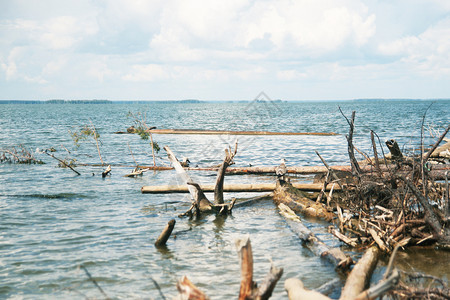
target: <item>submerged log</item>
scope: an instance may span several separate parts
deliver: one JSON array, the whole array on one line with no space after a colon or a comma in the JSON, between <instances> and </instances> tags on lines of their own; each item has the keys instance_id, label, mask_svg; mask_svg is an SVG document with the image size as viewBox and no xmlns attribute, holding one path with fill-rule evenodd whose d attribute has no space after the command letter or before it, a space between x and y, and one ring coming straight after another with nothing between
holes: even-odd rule
<instances>
[{"instance_id":1,"label":"submerged log","mask_svg":"<svg viewBox=\"0 0 450 300\"><path fill-rule=\"evenodd\" d=\"M353 300L363 291L370 281L371 275L376 266L378 259L380 251L375 245L367 250L361 258L355 265L348 277L344 287L341 294L340 300Z\"/></svg>"},{"instance_id":2,"label":"submerged log","mask_svg":"<svg viewBox=\"0 0 450 300\"><path fill-rule=\"evenodd\" d=\"M295 188L291 183L285 182L281 183L279 180L274 191L274 202L277 204L283 203L295 212L299 212L309 216L316 217L329 221L331 221L334 217L333 213L328 211L322 203L318 203L309 199L305 193L300 190Z\"/></svg>"},{"instance_id":3,"label":"submerged log","mask_svg":"<svg viewBox=\"0 0 450 300\"><path fill-rule=\"evenodd\" d=\"M330 248L324 243L319 239L306 227L298 216L287 206L282 203L278 205L281 216L285 217L286 221L293 232L302 240L303 244L315 254L330 261L335 267L344 270L348 268L353 262L352 259L343 252L338 248Z\"/></svg>"},{"instance_id":4,"label":"submerged log","mask_svg":"<svg viewBox=\"0 0 450 300\"><path fill-rule=\"evenodd\" d=\"M263 184L225 184L223 187L223 192L270 192L276 189L276 183L265 183ZM159 186L144 186L140 189L142 193L158 194L163 193L188 193L189 189L185 186L175 185L163 185ZM322 184L310 184L292 183L293 187L303 191L320 191L323 186ZM215 192L215 185L200 185L201 189L205 192ZM332 185L328 185L327 190L331 189ZM338 190L340 189L334 186L334 190Z\"/></svg>"}]
</instances>

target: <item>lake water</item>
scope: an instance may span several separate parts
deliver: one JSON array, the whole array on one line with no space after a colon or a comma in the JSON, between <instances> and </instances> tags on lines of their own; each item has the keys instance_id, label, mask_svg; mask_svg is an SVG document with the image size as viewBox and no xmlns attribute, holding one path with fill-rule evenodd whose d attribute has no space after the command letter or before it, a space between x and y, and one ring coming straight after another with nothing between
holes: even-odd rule
<instances>
[{"instance_id":1,"label":"lake water","mask_svg":"<svg viewBox=\"0 0 450 300\"><path fill-rule=\"evenodd\" d=\"M104 298L78 266L85 266L109 297L121 299L162 299L152 280L156 281L167 299L177 294L176 283L184 274L213 299L236 299L239 292L240 266L234 243L235 239L250 235L254 257L254 280L260 282L269 269L271 258L276 266L284 268L284 274L274 292L273 299L287 299L283 286L284 280L290 277L300 278L308 288L315 288L339 276L332 267L302 246L270 200L235 208L232 215L225 219L208 216L198 221L175 217L189 208L189 198L182 194L157 195L141 194L140 188L145 185L175 184L179 182L174 171L149 172L138 178L122 177L133 169L134 159L141 165L152 164L151 151L148 141L141 140L138 135L118 135L113 132L124 131L133 123L127 116L128 111L147 113L147 124L161 128L236 130L261 130L287 132L336 132L337 136L237 136L239 145L235 166L276 165L285 157L289 166L322 165L314 150L316 150L332 165L348 164L346 135L349 127L339 108L350 118L351 111L356 110L355 145L362 151L371 154L370 129L378 134L382 143L387 139L395 138L403 149L412 149L420 146L420 131L425 112L425 145L435 142L437 132L450 123L450 101L329 102L281 103L270 102L232 103L54 104L0 104L0 150L21 144L31 150L55 148L54 155L60 158L76 158L79 163L100 164L95 144L88 140L76 148L69 133L93 122L100 135L102 156L105 162L113 165L111 177L101 178L102 167L78 166L79 177L69 169L57 168L57 161L44 154L34 153L47 164L34 165L0 164L0 299L62 299ZM167 145L180 157L187 156L194 166L206 167L220 164L227 145L234 145L236 136L202 135L154 135L154 139L161 147ZM415 258L405 262L405 268L422 269L448 280L448 253L429 251L405 254ZM154 241L171 218L176 218L175 237L169 240L165 249L154 248ZM251 183L274 182L274 176L226 176L226 183ZM326 232L326 224L306 221L307 225L330 246L340 246L338 242ZM191 172L193 179L201 184L214 183L215 173ZM162 149L157 158L157 165L170 165ZM430 267L429 259L444 267ZM410 261L428 261L423 267ZM237 195L225 194L226 201ZM239 194L249 198L255 194ZM309 181L310 177L294 178Z\"/></svg>"}]
</instances>

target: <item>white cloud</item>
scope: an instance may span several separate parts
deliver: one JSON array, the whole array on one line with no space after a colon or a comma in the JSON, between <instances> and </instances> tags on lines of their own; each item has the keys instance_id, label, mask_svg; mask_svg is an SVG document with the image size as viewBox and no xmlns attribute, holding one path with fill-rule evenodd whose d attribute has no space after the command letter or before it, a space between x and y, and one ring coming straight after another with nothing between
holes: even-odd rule
<instances>
[{"instance_id":1,"label":"white cloud","mask_svg":"<svg viewBox=\"0 0 450 300\"><path fill-rule=\"evenodd\" d=\"M149 64L147 65L136 65L132 66L132 71L124 76L123 75L123 79L127 81L153 81L157 80L166 79L170 77L168 70L164 67L160 65L154 64Z\"/></svg>"},{"instance_id":2,"label":"white cloud","mask_svg":"<svg viewBox=\"0 0 450 300\"><path fill-rule=\"evenodd\" d=\"M382 54L399 56L406 65L424 75L432 75L445 74L450 75L450 41L448 38L450 35L450 17L427 29L425 32L417 36L407 36L391 42L379 45L379 50Z\"/></svg>"},{"instance_id":3,"label":"white cloud","mask_svg":"<svg viewBox=\"0 0 450 300\"><path fill-rule=\"evenodd\" d=\"M286 93L299 94L296 90L301 85L317 94L308 98L318 98L325 88L312 89L316 86L339 83L343 86L356 80L369 86L386 84L385 78L407 81L433 77L438 81L448 79L450 67L450 21L443 16L450 11L449 0L405 0L393 1L335 0L262 0L232 0L228 1L176 0L157 1L133 0L84 0L63 2L42 0L37 5L13 1L8 13L0 14L0 81L4 98L19 92L37 95L43 91L54 93L85 93L88 99L90 91L98 92L101 85L111 97L127 98L127 91L140 87L145 96L157 91L168 98L175 92L167 86L185 87L189 91L202 90L206 86L214 86L218 96L227 98L226 93L231 90L237 95L240 90L259 89L282 84ZM24 89L20 91L8 88L14 84L23 84ZM81 85L87 88L82 90L74 88ZM124 93L119 96L113 90ZM36 83L42 86L37 91Z\"/></svg>"}]
</instances>

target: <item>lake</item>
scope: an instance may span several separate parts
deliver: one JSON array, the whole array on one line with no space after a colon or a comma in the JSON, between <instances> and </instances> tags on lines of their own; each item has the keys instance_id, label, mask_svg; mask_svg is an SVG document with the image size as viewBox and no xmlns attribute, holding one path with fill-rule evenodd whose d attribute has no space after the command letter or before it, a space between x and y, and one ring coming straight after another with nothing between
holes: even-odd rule
<instances>
[{"instance_id":1,"label":"lake","mask_svg":"<svg viewBox=\"0 0 450 300\"><path fill-rule=\"evenodd\" d=\"M355 143L359 150L371 154L370 129L377 133L381 142L394 138L405 151L419 148L422 123L424 123L424 145L432 144L450 121L450 101L375 101L283 102L213 103L29 104L0 104L0 150L22 144L46 164L0 164L0 299L104 298L79 266L84 265L109 297L121 299L162 299L153 281L157 281L167 300L177 294L176 282L184 275L213 299L236 299L239 292L240 276L239 260L234 244L235 239L250 235L254 257L254 280L260 282L269 270L271 258L277 267L284 267L284 275L276 287L272 299L287 299L283 284L288 277L298 277L311 290L339 276L334 268L303 247L269 199L248 206L235 208L231 216L224 218L211 215L199 220L176 217L189 208L190 198L184 194L152 195L140 193L141 186L180 183L174 171L147 172L140 178L127 178L123 176L133 170L134 160L143 165L152 165L150 144L135 135L113 133L126 130L134 121L126 116L129 111L145 113L148 125L160 128L233 130L259 130L285 132L336 132L336 136L241 136L219 135L153 135L154 140L162 147L168 145L179 158L188 157L192 166L209 167L221 163L226 148L238 139L239 146L234 166L276 166L283 157L289 166L309 166L322 165L314 150L316 150L332 165L348 164L346 135L349 127L339 108L349 117L356 110ZM402 253L404 269L422 270L449 281L448 253L430 250ZM102 159L112 166L111 176L101 178L102 167L92 166L100 163L95 144L91 139L75 147L70 133L92 123L100 135ZM305 224L330 246L340 246L340 242L327 233L327 223L306 220ZM174 217L177 221L173 235L164 249L156 249L153 244L168 221ZM75 158L78 162L89 166L77 166L80 177L69 169L57 167L58 162L40 151L52 147L54 156L66 159ZM252 183L275 182L274 176L226 176L225 183ZM189 173L197 183L214 184L215 172L193 172ZM170 165L162 149L157 155L157 165ZM226 202L233 197L252 197L259 194L246 193L237 195L225 193ZM303 176L292 180L309 182L313 177ZM362 255L342 246L355 257ZM375 275L383 274L381 267Z\"/></svg>"}]
</instances>

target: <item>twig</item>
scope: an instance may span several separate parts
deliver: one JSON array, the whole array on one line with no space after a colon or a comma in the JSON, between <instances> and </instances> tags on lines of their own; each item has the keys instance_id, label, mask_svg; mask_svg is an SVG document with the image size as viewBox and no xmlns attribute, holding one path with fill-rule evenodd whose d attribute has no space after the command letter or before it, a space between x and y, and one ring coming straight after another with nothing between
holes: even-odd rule
<instances>
[{"instance_id":1,"label":"twig","mask_svg":"<svg viewBox=\"0 0 450 300\"><path fill-rule=\"evenodd\" d=\"M166 298L162 292L162 291L159 285L156 280L154 280L151 276L150 278L154 284L160 295L163 300L166 300Z\"/></svg>"},{"instance_id":2,"label":"twig","mask_svg":"<svg viewBox=\"0 0 450 300\"><path fill-rule=\"evenodd\" d=\"M59 161L61 164L69 168L78 175L82 175L81 174L68 164L64 161L56 157L52 154L47 152L48 151L44 151L44 153Z\"/></svg>"},{"instance_id":3,"label":"twig","mask_svg":"<svg viewBox=\"0 0 450 300\"><path fill-rule=\"evenodd\" d=\"M82 265L80 265L80 269L81 267L85 272L88 277L103 295L105 298L105 299L109 300L111 299L104 291L99 285L97 282L91 275L87 269L87 268Z\"/></svg>"}]
</instances>

